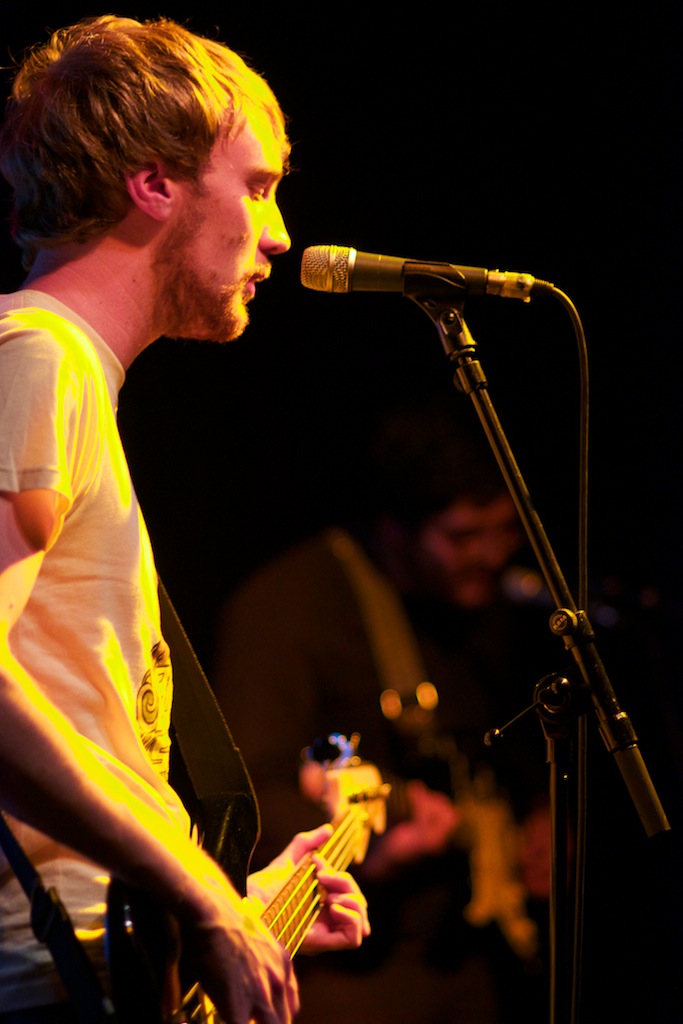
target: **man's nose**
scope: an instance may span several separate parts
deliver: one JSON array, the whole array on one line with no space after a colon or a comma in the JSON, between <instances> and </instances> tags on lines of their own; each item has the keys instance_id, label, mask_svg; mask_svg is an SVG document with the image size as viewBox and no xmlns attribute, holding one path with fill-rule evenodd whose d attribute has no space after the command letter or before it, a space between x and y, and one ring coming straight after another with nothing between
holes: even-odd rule
<instances>
[{"instance_id":1,"label":"man's nose","mask_svg":"<svg viewBox=\"0 0 683 1024\"><path fill-rule=\"evenodd\" d=\"M269 255L285 254L291 247L291 239L286 228L283 216L278 206L274 205L273 215L264 229L261 244L264 251Z\"/></svg>"}]
</instances>

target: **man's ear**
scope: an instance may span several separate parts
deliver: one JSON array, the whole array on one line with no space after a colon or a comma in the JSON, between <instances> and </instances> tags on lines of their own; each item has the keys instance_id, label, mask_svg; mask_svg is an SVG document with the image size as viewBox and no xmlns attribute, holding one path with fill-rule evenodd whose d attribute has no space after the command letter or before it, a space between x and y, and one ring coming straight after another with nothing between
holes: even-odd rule
<instances>
[{"instance_id":1,"label":"man's ear","mask_svg":"<svg viewBox=\"0 0 683 1024\"><path fill-rule=\"evenodd\" d=\"M169 172L167 167L160 162L155 162L126 177L125 181L127 189L131 198L138 209L153 219L159 221L165 221L173 210L177 191L177 181Z\"/></svg>"}]
</instances>

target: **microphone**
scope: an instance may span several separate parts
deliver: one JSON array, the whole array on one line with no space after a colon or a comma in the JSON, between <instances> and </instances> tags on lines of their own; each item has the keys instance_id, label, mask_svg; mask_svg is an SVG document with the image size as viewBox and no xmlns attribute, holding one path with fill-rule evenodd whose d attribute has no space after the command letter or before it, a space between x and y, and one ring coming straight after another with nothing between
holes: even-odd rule
<instances>
[{"instance_id":1,"label":"microphone","mask_svg":"<svg viewBox=\"0 0 683 1024\"><path fill-rule=\"evenodd\" d=\"M301 267L301 282L304 287L319 291L346 293L353 291L403 292L406 275L413 273L449 281L471 295L497 295L529 302L532 295L553 290L554 285L526 274L455 265L447 263L428 263L396 257L360 252L353 248L330 245L315 245L304 250Z\"/></svg>"}]
</instances>

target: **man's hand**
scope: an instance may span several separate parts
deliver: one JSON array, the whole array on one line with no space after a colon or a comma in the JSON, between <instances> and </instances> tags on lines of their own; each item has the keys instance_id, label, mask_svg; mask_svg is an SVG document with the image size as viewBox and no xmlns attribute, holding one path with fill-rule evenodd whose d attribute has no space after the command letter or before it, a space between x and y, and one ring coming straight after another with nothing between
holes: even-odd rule
<instances>
[{"instance_id":1,"label":"man's hand","mask_svg":"<svg viewBox=\"0 0 683 1024\"><path fill-rule=\"evenodd\" d=\"M366 901L356 882L349 873L334 870L320 857L314 855L313 860L316 868L318 881L323 891L322 908L321 913L302 944L301 951L310 954L327 951L358 947L370 931ZM262 911L289 879L304 856L315 853L332 834L332 826L324 825L317 829L297 834L281 854L264 869L249 876L247 887L249 901Z\"/></svg>"},{"instance_id":2,"label":"man's hand","mask_svg":"<svg viewBox=\"0 0 683 1024\"><path fill-rule=\"evenodd\" d=\"M184 944L198 979L225 1024L290 1024L299 1008L298 989L290 958L284 949L271 935L260 919L258 908L247 899L242 899L212 860L197 849L197 856L203 859L203 877L194 877L201 885L183 895L177 912L183 926Z\"/></svg>"},{"instance_id":3,"label":"man's hand","mask_svg":"<svg viewBox=\"0 0 683 1024\"><path fill-rule=\"evenodd\" d=\"M324 891L322 911L301 947L302 952L312 954L327 951L357 948L370 933L370 926L367 909L367 903L355 880L349 873L333 871L321 858L314 857L318 880Z\"/></svg>"}]
</instances>

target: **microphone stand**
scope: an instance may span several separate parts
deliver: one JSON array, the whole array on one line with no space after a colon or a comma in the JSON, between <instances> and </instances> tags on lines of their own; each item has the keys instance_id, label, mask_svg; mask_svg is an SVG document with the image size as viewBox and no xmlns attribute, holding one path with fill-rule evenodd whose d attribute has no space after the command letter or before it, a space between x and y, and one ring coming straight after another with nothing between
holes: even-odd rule
<instances>
[{"instance_id":1,"label":"microphone stand","mask_svg":"<svg viewBox=\"0 0 683 1024\"><path fill-rule=\"evenodd\" d=\"M548 623L551 631L571 654L580 675L578 688L565 679L538 683L532 706L538 709L547 742L547 758L550 768L550 793L552 845L550 912L550 1024L568 1024L577 1009L576 991L571 992L567 895L567 815L571 741L577 721L581 729L585 708L594 707L602 740L615 761L648 837L671 829L640 752L637 737L627 713L621 708L596 647L594 633L585 610L577 607L543 527L490 398L486 376L476 354L476 344L463 318L464 286L405 265L403 294L421 307L434 322L447 357L454 367L454 385L471 399L514 502L555 606Z\"/></svg>"}]
</instances>

